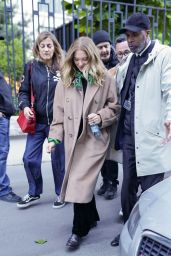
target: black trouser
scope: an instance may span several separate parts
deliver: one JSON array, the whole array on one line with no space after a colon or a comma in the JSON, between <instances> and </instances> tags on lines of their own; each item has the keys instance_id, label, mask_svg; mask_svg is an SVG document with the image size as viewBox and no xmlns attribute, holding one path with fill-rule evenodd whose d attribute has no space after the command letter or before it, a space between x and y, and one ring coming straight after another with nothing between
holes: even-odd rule
<instances>
[{"instance_id":1,"label":"black trouser","mask_svg":"<svg viewBox=\"0 0 171 256\"><path fill-rule=\"evenodd\" d=\"M95 197L93 195L93 199L88 203L74 203L74 215L73 224L72 233L77 235L81 237L86 236L91 228L93 223L100 220L99 217L96 207Z\"/></svg>"},{"instance_id":2,"label":"black trouser","mask_svg":"<svg viewBox=\"0 0 171 256\"><path fill-rule=\"evenodd\" d=\"M117 185L119 183L117 179L118 179L118 163L114 161L110 160L105 160L103 165L101 169L101 174L103 178L104 183L105 182L112 181L114 185Z\"/></svg>"},{"instance_id":3,"label":"black trouser","mask_svg":"<svg viewBox=\"0 0 171 256\"><path fill-rule=\"evenodd\" d=\"M141 176L137 178L136 165L135 153L135 149L132 137L129 135L124 135L123 154L123 179L121 193L121 202L123 213L124 222L126 222L129 217L130 214L132 209L137 201L137 197L138 185L141 185L142 192L146 190L152 186L163 180L164 176L164 173L148 175L146 176Z\"/></svg>"}]
</instances>

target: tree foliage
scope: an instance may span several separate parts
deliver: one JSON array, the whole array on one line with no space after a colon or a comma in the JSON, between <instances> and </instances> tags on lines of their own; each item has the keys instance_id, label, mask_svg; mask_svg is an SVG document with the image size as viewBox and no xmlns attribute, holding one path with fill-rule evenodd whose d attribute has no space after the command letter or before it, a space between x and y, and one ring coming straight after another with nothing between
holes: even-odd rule
<instances>
[{"instance_id":1,"label":"tree foliage","mask_svg":"<svg viewBox=\"0 0 171 256\"><path fill-rule=\"evenodd\" d=\"M23 71L23 50L22 42L23 38L22 31L22 27L20 23L14 23L12 18L16 15L17 11L17 5L13 5L11 10L5 12L5 4L4 0L1 1L3 2L0 2L0 35L4 35L4 40L0 40L0 57L1 55L0 67L5 77L12 86L12 88L17 87L17 85L19 81ZM25 44L26 48L25 50L27 50L29 46L29 41L28 36L25 40ZM27 26L28 22L27 20L26 22L22 25Z\"/></svg>"},{"instance_id":2,"label":"tree foliage","mask_svg":"<svg viewBox=\"0 0 171 256\"><path fill-rule=\"evenodd\" d=\"M75 20L75 29L78 29L80 34L89 34L99 29L109 30L113 32L117 35L121 26L123 25L123 20L127 19L125 13L129 14L127 16L132 15L133 11L146 13L150 17L153 28L153 32L152 36L160 40L164 39L164 42L168 44L170 37L170 25L171 11L165 12L163 7L170 8L171 6L171 2L162 0L142 0L132 1L128 0L106 1L101 1L85 0L85 8L82 9L80 0L70 1L72 0L64 0L64 7L67 13L68 14L73 16ZM89 17L91 21L91 25L87 25L87 20ZM136 9L134 4L136 1ZM165 35L162 34L165 30ZM166 3L166 6L163 5ZM76 21L79 20L79 23ZM117 6L116 1L118 4Z\"/></svg>"},{"instance_id":3,"label":"tree foliage","mask_svg":"<svg viewBox=\"0 0 171 256\"><path fill-rule=\"evenodd\" d=\"M16 38L12 41L11 39L7 49L6 40L0 41L0 54L1 58L0 65L2 71L5 76L9 76L8 75L9 72L11 75L11 80L14 81L14 66L15 68L16 76L16 80L19 80L21 76L23 69L23 65L22 61L23 59L22 46L22 42L20 38ZM7 57L8 54L8 59ZM15 57L14 55L15 53Z\"/></svg>"}]
</instances>

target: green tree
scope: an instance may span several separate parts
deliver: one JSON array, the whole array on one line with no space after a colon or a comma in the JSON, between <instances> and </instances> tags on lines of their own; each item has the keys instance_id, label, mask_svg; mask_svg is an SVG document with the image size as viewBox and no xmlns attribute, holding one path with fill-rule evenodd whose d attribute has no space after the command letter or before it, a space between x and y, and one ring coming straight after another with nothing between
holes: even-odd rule
<instances>
[{"instance_id":1,"label":"green tree","mask_svg":"<svg viewBox=\"0 0 171 256\"><path fill-rule=\"evenodd\" d=\"M8 46L8 53L9 55L7 59L7 49L6 42L5 40L1 41L0 42L0 53L1 59L0 63L1 69L4 75L7 76L8 76L8 69L10 69L11 79L13 81L14 81L14 77L13 70L14 62L15 60L16 72L16 80L19 80L21 76L23 69L23 64L22 60L23 60L22 46L22 42L20 38L15 38L13 41L11 40ZM15 56L13 55L14 53L15 51ZM9 62L9 66L8 64Z\"/></svg>"},{"instance_id":2,"label":"green tree","mask_svg":"<svg viewBox=\"0 0 171 256\"><path fill-rule=\"evenodd\" d=\"M89 34L92 30L95 31L100 29L100 24L102 24L102 29L108 29L109 19L113 19L114 21L115 27L114 31L117 36L119 30L122 25L121 20L121 16L118 11L120 11L124 13L125 9L125 3L130 4L127 6L128 16L132 14L133 10L139 11L143 11L144 13L154 15L159 19L154 23L158 22L158 27L154 27L154 37L156 37L160 40L164 39L165 43L169 44L170 36L170 24L171 12L165 12L164 7L171 7L171 1L157 0L139 0L135 1L125 0L126 1L120 0L116 0L121 5L117 5L116 2L112 4L112 1L101 1L85 0L85 8L81 10L81 1L79 0L72 1L68 0L64 0L64 7L67 13L68 14L78 18L75 19L75 29L78 29L80 34ZM154 7L163 8L163 10L160 10L158 17L157 15L157 9L153 8L147 8L151 6ZM93 22L88 26L86 26L88 17L91 17ZM134 4L136 1L136 9ZM165 35L163 34L165 30ZM79 20L79 23L76 21ZM166 27L163 25L166 24Z\"/></svg>"},{"instance_id":3,"label":"green tree","mask_svg":"<svg viewBox=\"0 0 171 256\"><path fill-rule=\"evenodd\" d=\"M26 49L23 49L23 47L22 42L23 44L22 26L28 27L27 26L29 21L25 19L25 24L19 24L21 23L14 24L13 22L13 18L16 14L18 9L18 5L13 5L12 8L5 12L5 4L4 0L0 1L0 34L4 36L5 39L0 41L0 57L1 55L0 67L5 77L12 86L14 97L18 88L19 82L20 79L23 72L23 55L25 51L29 48L29 44L30 44L28 35L26 35L25 42Z\"/></svg>"}]
</instances>

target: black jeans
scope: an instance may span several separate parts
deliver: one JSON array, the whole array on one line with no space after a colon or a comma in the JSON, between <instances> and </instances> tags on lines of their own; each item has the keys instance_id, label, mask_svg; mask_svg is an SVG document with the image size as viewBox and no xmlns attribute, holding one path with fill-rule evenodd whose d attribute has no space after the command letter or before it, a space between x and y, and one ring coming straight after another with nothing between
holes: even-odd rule
<instances>
[{"instance_id":1,"label":"black jeans","mask_svg":"<svg viewBox=\"0 0 171 256\"><path fill-rule=\"evenodd\" d=\"M95 197L93 195L93 199L88 203L74 203L74 215L73 224L72 233L77 235L81 237L86 236L91 228L93 223L100 220L99 217L96 207Z\"/></svg>"},{"instance_id":2,"label":"black jeans","mask_svg":"<svg viewBox=\"0 0 171 256\"><path fill-rule=\"evenodd\" d=\"M101 169L101 174L103 178L104 182L112 181L114 185L115 185L119 184L118 179L118 163L114 161L110 160L105 160L103 165Z\"/></svg>"}]
</instances>

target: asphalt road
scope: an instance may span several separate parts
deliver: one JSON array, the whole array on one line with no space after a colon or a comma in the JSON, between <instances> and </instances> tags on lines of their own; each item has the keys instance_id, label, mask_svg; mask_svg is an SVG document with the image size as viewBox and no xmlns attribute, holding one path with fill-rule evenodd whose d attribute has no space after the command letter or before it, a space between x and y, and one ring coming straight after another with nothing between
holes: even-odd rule
<instances>
[{"instance_id":1,"label":"asphalt road","mask_svg":"<svg viewBox=\"0 0 171 256\"><path fill-rule=\"evenodd\" d=\"M93 229L86 238L84 238L79 249L74 252L68 252L65 247L65 244L71 232L73 215L72 204L67 204L64 208L58 209L53 209L52 204L55 199L54 187L52 175L51 167L49 162L44 162L42 166L42 170L44 181L44 191L39 202L35 205L27 209L17 209L16 204L0 201L0 256L67 256L71 254L75 256L119 256L119 248L110 247L110 242L120 231L122 227L122 223L118 216L118 213L120 209L120 186L118 192L118 196L113 200L106 200L102 197L96 195L97 206L101 220L96 228ZM27 194L27 183L24 170L22 165L10 165L8 168L8 172L14 192L22 196ZM42 240L47 240L47 242L43 245L35 243L36 240ZM99 178L97 187L101 181L101 178ZM120 180L122 175L120 171Z\"/></svg>"}]
</instances>

